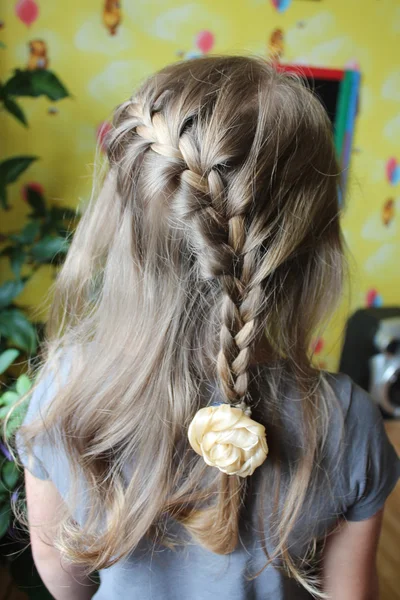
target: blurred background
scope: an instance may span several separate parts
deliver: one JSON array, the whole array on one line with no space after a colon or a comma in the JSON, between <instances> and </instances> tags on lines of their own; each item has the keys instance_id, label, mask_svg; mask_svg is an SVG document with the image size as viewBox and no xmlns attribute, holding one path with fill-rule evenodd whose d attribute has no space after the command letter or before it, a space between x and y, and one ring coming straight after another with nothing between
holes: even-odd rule
<instances>
[{"instance_id":1,"label":"blurred background","mask_svg":"<svg viewBox=\"0 0 400 600\"><path fill-rule=\"evenodd\" d=\"M350 361L341 355L347 318L358 309L365 309L348 331L347 353L353 354L372 344L383 320L391 319L380 348L387 359L387 344L400 337L400 215L400 2L396 0L191 0L71 0L67 3L54 0L0 0L0 203L0 368L4 393L0 400L0 420L8 407L29 389L30 381L18 364L27 357L35 355L46 310L43 302L68 246L68 233L77 221L75 210L90 197L96 145L107 133L112 108L132 94L133 89L149 74L171 62L208 54L253 54L272 59L291 71L299 67L311 79L316 79L327 106L333 101L332 120L345 178L343 229L349 249L350 288L328 328L314 339L314 363L327 370L346 370L357 380ZM400 598L399 558L400 526L399 505L394 500L386 521L380 557L383 600ZM13 533L7 495L18 487L19 475L6 449L2 446L0 494L0 531L6 550ZM399 444L397 401L400 410L398 380L392 380L392 408L386 403L387 428L394 442ZM21 584L30 597L48 598L37 582L26 581ZM8 577L1 600L18 593ZM394 347L395 370L400 373L399 347ZM10 437L18 424L18 414L6 430ZM377 346L363 357L365 369ZM362 342L361 330L369 330L369 339ZM326 83L337 81L335 90ZM10 559L2 558L10 570Z\"/></svg>"}]
</instances>

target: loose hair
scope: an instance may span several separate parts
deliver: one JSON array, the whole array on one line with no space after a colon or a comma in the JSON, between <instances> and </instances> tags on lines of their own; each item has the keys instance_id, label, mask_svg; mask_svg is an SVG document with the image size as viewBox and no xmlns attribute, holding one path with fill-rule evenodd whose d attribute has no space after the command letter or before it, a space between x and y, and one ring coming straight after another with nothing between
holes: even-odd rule
<instances>
[{"instance_id":1,"label":"loose hair","mask_svg":"<svg viewBox=\"0 0 400 600\"><path fill-rule=\"evenodd\" d=\"M289 537L315 484L317 466L326 443L332 393L324 376L310 365L310 337L335 304L341 288L342 258L338 200L339 173L328 115L316 96L293 75L285 74L259 58L215 57L176 63L151 76L132 97L117 108L107 145L109 166L100 194L89 203L58 277L48 327L40 378L50 368L57 373L68 356L68 376L46 411L44 424L25 426L19 432L30 446L43 431L62 441L70 458L72 482L78 487L79 476L86 481L85 519L78 525L70 515L60 522L56 543L65 557L92 570L106 568L131 553L145 535L168 544L168 518L173 518L201 545L218 554L230 554L238 545L240 516L248 494L248 480L208 467L187 443L187 428L196 411L211 400L204 391L215 385L221 400L234 404L245 400L269 432L284 409L284 390L289 383L300 396L302 447L298 461L293 465L283 504L276 503L270 534L276 545L266 564L277 558L284 570L313 593L319 593L314 581L289 553ZM274 487L264 493L279 496L279 438L275 436L266 463L257 471L262 484L272 466ZM268 395L256 399L258 350L261 346L268 375ZM261 528L266 515L258 504Z\"/></svg>"}]
</instances>

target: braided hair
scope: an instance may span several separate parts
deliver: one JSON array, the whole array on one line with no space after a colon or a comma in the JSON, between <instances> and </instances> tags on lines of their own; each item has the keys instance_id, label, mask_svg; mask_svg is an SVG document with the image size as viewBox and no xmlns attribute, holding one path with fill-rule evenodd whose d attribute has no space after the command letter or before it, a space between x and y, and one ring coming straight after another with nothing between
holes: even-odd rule
<instances>
[{"instance_id":1,"label":"braided hair","mask_svg":"<svg viewBox=\"0 0 400 600\"><path fill-rule=\"evenodd\" d=\"M262 288L257 254L262 241L256 239L257 231L247 219L253 204L253 185L246 190L246 182L228 184L228 177L224 176L230 162L235 161L244 149L232 147L231 153L220 152L217 144L206 154L200 138L208 133L203 130L208 127L212 130L215 120L211 115L200 125L201 115L198 111L202 101L200 97L190 116L186 117L180 130L170 126L175 120L166 115L162 105L171 97L171 91L165 90L161 97L141 100L140 94L121 107L117 117L115 136L109 151L112 163L122 136L118 129L119 122L124 129L129 122L129 135L135 130L137 142L142 152L153 152L165 159L175 191L167 200L178 223L184 223L188 243L196 257L202 276L206 279L217 279L222 293L219 344L216 368L223 394L227 401L233 404L239 404L248 398L249 368L254 354L255 344L262 334L262 308L265 300ZM256 130L248 133L253 145L257 145L262 134ZM221 102L215 90L213 103ZM241 193L240 199L234 196Z\"/></svg>"}]
</instances>

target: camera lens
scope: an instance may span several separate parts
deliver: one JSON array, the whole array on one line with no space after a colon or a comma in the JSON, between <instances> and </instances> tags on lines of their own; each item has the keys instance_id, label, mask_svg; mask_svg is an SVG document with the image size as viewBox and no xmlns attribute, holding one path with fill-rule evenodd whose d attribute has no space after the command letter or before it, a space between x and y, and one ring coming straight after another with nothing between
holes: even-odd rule
<instances>
[{"instance_id":1,"label":"camera lens","mask_svg":"<svg viewBox=\"0 0 400 600\"><path fill-rule=\"evenodd\" d=\"M386 350L386 352L394 355L400 352L400 340L398 339L394 339L387 345Z\"/></svg>"},{"instance_id":2,"label":"camera lens","mask_svg":"<svg viewBox=\"0 0 400 600\"><path fill-rule=\"evenodd\" d=\"M392 376L389 381L388 389L388 393L389 401L392 405L396 407L400 407L400 368Z\"/></svg>"}]
</instances>

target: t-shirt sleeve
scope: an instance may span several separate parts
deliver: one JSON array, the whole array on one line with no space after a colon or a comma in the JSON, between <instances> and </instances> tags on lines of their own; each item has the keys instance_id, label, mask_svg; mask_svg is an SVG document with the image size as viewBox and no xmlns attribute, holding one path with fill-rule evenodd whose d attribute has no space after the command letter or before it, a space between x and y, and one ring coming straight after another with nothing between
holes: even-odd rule
<instances>
[{"instance_id":1,"label":"t-shirt sleeve","mask_svg":"<svg viewBox=\"0 0 400 600\"><path fill-rule=\"evenodd\" d=\"M35 422L40 426L41 421L44 423L46 412L60 385L60 377L52 371L41 375L37 383L34 388L29 401L28 409L23 422L21 430L16 433L15 444L21 464L36 477L43 480L51 479L50 472L50 467L54 461L55 448L49 434L44 427L37 436L35 436L32 443L27 444L23 433L25 425L29 425Z\"/></svg>"},{"instance_id":2,"label":"t-shirt sleeve","mask_svg":"<svg viewBox=\"0 0 400 600\"><path fill-rule=\"evenodd\" d=\"M384 422L379 409L367 392L353 383L349 408L345 423L345 450L348 467L348 478L350 485L350 494L351 502L347 507L345 518L350 521L360 521L370 518L383 507L387 498L394 488L400 476L400 462L396 452L389 440L385 429Z\"/></svg>"}]
</instances>

